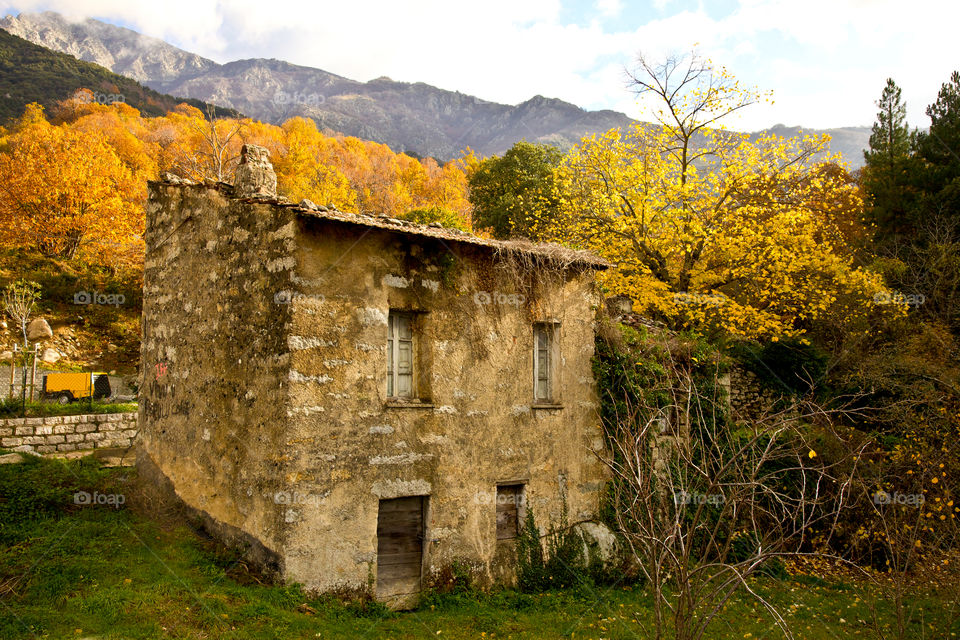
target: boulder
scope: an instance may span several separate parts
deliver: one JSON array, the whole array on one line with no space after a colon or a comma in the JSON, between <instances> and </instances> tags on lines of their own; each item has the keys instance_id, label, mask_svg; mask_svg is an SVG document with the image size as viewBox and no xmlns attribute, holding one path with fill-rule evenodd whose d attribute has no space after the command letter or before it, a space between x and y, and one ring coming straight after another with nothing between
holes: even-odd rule
<instances>
[{"instance_id":1,"label":"boulder","mask_svg":"<svg viewBox=\"0 0 960 640\"><path fill-rule=\"evenodd\" d=\"M575 525L574 529L581 539L583 543L584 558L589 562L600 562L604 568L610 569L620 565L622 561L620 545L616 535L605 525L594 522L584 522Z\"/></svg>"},{"instance_id":2,"label":"boulder","mask_svg":"<svg viewBox=\"0 0 960 640\"><path fill-rule=\"evenodd\" d=\"M44 349L40 358L42 362L49 364L53 364L63 357L56 350L51 348L46 348L48 349Z\"/></svg>"},{"instance_id":3,"label":"boulder","mask_svg":"<svg viewBox=\"0 0 960 640\"><path fill-rule=\"evenodd\" d=\"M53 337L53 332L50 326L46 320L41 318L37 318L30 322L27 327L27 338L31 341L45 340Z\"/></svg>"},{"instance_id":4,"label":"boulder","mask_svg":"<svg viewBox=\"0 0 960 640\"><path fill-rule=\"evenodd\" d=\"M7 350L0 352L0 361L11 361L13 358L13 352L8 350Z\"/></svg>"},{"instance_id":5,"label":"boulder","mask_svg":"<svg viewBox=\"0 0 960 640\"><path fill-rule=\"evenodd\" d=\"M256 145L244 145L241 150L241 159L236 171L233 192L236 197L247 197L276 198L276 187L277 181L275 172L269 160L269 151L264 147Z\"/></svg>"}]
</instances>

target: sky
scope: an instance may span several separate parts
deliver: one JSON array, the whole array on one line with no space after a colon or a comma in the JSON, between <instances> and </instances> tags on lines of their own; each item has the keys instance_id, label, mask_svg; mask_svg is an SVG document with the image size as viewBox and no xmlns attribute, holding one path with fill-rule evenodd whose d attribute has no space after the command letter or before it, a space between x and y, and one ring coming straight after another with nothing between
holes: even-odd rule
<instances>
[{"instance_id":1,"label":"sky","mask_svg":"<svg viewBox=\"0 0 960 640\"><path fill-rule=\"evenodd\" d=\"M960 3L955 0L725 0L483 0L350 0L297 2L289 0L31 0L0 2L0 14L52 10L76 17L93 17L139 31L219 62L256 57L281 59L364 81L385 75L398 81L421 82L512 105L536 95L559 98L588 109L615 109L640 120L651 120L651 110L629 90L626 73L640 53L652 60L693 51L728 69L744 86L772 92L773 100L745 109L724 124L733 129L756 130L779 124L817 128L870 125L876 117L876 102L888 76L902 87L910 125L924 127L930 123L924 112L952 71L960 68L960 46L955 33L960 17Z\"/></svg>"}]
</instances>

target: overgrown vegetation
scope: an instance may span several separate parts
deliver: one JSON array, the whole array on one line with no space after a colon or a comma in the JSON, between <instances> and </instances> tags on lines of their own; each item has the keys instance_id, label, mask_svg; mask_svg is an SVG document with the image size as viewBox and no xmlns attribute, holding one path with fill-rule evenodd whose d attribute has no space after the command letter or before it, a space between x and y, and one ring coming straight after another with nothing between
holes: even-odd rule
<instances>
[{"instance_id":1,"label":"overgrown vegetation","mask_svg":"<svg viewBox=\"0 0 960 640\"><path fill-rule=\"evenodd\" d=\"M516 541L517 555L517 588L524 593L537 593L557 589L589 590L602 585L616 583L622 586L633 584L634 580L622 573L615 575L614 571L620 567L606 568L589 540L568 524L565 511L557 522L553 524L545 535L541 534L532 509L528 508Z\"/></svg>"},{"instance_id":2,"label":"overgrown vegetation","mask_svg":"<svg viewBox=\"0 0 960 640\"><path fill-rule=\"evenodd\" d=\"M608 446L604 460L612 475L614 525L624 539L630 556L647 580L653 599L655 636L692 640L706 637L713 620L723 617L727 602L736 594L752 594L747 579L762 572L772 575L783 574L782 559L804 556L815 550L814 536L829 539L833 526L847 499L846 491L835 489L849 484L849 466L817 456L815 441L825 438L836 440L828 414L811 404L789 406L781 411L738 423L730 417L726 395L718 380L723 360L718 351L698 337L663 331L641 338L635 331L609 325L599 338L595 368L601 387L601 413ZM756 600L788 638L792 632L782 613L760 597Z\"/></svg>"}]
</instances>

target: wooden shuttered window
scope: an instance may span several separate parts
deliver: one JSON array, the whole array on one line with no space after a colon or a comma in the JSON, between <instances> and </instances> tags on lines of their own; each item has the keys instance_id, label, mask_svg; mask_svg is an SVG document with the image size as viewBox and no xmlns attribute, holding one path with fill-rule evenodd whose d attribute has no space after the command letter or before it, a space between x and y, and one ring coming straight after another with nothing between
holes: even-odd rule
<instances>
[{"instance_id":1,"label":"wooden shuttered window","mask_svg":"<svg viewBox=\"0 0 960 640\"><path fill-rule=\"evenodd\" d=\"M553 386L553 376L554 326L549 324L535 324L534 329L534 401L538 403L550 403L554 401Z\"/></svg>"},{"instance_id":2,"label":"wooden shuttered window","mask_svg":"<svg viewBox=\"0 0 960 640\"><path fill-rule=\"evenodd\" d=\"M387 396L397 398L415 398L414 387L414 371L415 361L413 326L413 314L394 312L390 312L388 319L388 355Z\"/></svg>"}]
</instances>

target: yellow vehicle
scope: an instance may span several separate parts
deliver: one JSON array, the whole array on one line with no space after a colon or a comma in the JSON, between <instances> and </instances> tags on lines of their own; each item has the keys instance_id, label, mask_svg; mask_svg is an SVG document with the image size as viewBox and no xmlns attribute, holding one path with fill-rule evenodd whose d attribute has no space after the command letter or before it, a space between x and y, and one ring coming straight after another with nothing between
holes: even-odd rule
<instances>
[{"instance_id":1,"label":"yellow vehicle","mask_svg":"<svg viewBox=\"0 0 960 640\"><path fill-rule=\"evenodd\" d=\"M89 398L92 394L94 400L110 396L111 390L109 378L106 373L94 372L87 373L56 373L46 374L43 379L42 392L42 398L47 399L56 398L60 404L66 404L73 401Z\"/></svg>"}]
</instances>

